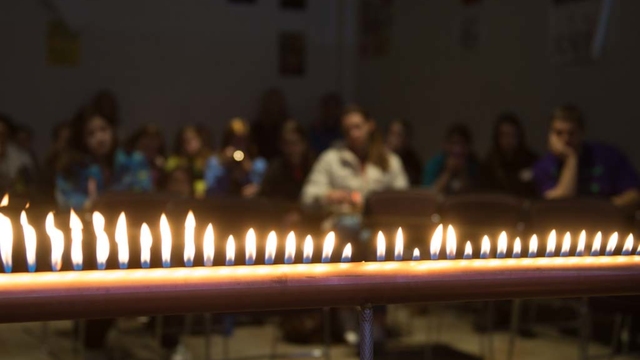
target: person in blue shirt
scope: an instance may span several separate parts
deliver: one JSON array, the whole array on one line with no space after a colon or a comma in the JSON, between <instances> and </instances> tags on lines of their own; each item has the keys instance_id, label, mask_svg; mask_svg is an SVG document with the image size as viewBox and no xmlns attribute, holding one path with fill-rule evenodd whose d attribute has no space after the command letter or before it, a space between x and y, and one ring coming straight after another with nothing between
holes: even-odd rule
<instances>
[{"instance_id":1,"label":"person in blue shirt","mask_svg":"<svg viewBox=\"0 0 640 360\"><path fill-rule=\"evenodd\" d=\"M113 119L107 116L95 106L88 106L82 108L72 120L69 148L60 158L55 181L55 194L58 205L64 209L74 208L78 210L91 208L97 197L109 191L125 191L144 192L153 190L153 186L151 172L144 155L138 152L127 153L118 147L115 132L116 123Z\"/></svg>"},{"instance_id":2,"label":"person in blue shirt","mask_svg":"<svg viewBox=\"0 0 640 360\"><path fill-rule=\"evenodd\" d=\"M423 172L423 186L429 187L439 193L451 194L463 192L472 189L475 185L478 169L478 161L476 156L472 150L472 138L471 133L467 126L463 124L454 124L449 129L446 134L444 147L442 152L433 157L427 162Z\"/></svg>"},{"instance_id":3,"label":"person in blue shirt","mask_svg":"<svg viewBox=\"0 0 640 360\"><path fill-rule=\"evenodd\" d=\"M234 195L249 198L254 196L259 192L260 186L267 168L267 161L262 157L256 155L256 149L250 140L250 126L243 118L232 118L223 134L222 150L208 160L204 170L204 177L208 195ZM277 142L277 137L272 141Z\"/></svg>"}]
</instances>

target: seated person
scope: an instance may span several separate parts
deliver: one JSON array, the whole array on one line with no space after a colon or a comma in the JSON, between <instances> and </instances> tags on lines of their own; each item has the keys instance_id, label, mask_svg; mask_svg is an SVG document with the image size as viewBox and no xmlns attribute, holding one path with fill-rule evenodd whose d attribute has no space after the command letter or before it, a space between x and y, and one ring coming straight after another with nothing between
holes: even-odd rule
<instances>
[{"instance_id":1,"label":"seated person","mask_svg":"<svg viewBox=\"0 0 640 360\"><path fill-rule=\"evenodd\" d=\"M251 142L249 125L243 118L233 118L229 123L223 135L222 150L217 154L209 159L205 168L204 178L207 186L207 195L233 195L250 198L258 193L268 164L265 159L256 155L256 148Z\"/></svg>"},{"instance_id":2,"label":"seated person","mask_svg":"<svg viewBox=\"0 0 640 360\"><path fill-rule=\"evenodd\" d=\"M318 154L329 148L335 142L342 138L342 133L340 127L340 120L343 110L343 101L339 94L335 93L327 93L321 97L319 107L319 115L312 125L310 131L310 145L314 152Z\"/></svg>"},{"instance_id":3,"label":"seated person","mask_svg":"<svg viewBox=\"0 0 640 360\"><path fill-rule=\"evenodd\" d=\"M146 160L149 165L152 176L154 187L159 188L162 178L166 159L164 135L158 127L152 124L146 124L141 127L131 135L127 142L128 151L137 151L143 154Z\"/></svg>"},{"instance_id":4,"label":"seated person","mask_svg":"<svg viewBox=\"0 0 640 360\"><path fill-rule=\"evenodd\" d=\"M174 147L174 153L165 161L164 167L168 177L176 168L187 168L190 173L188 177L191 181L190 191L193 197L200 199L206 197L207 185L204 177L206 164L213 155L210 145L209 131L203 125L186 125L180 129L176 137Z\"/></svg>"},{"instance_id":5,"label":"seated person","mask_svg":"<svg viewBox=\"0 0 640 360\"><path fill-rule=\"evenodd\" d=\"M422 173L422 161L411 143L412 126L409 122L403 119L395 119L388 126L386 137L386 144L387 148L397 154L400 158L407 174L411 185L416 186L420 185Z\"/></svg>"},{"instance_id":6,"label":"seated person","mask_svg":"<svg viewBox=\"0 0 640 360\"><path fill-rule=\"evenodd\" d=\"M114 120L107 118L95 107L89 106L80 110L71 122L71 131L69 147L61 157L56 179L56 199L60 207L64 209L73 208L77 210L91 208L97 197L106 191L151 191L153 186L149 167L142 153L134 152L129 155L118 146L115 135L116 127Z\"/></svg>"},{"instance_id":7,"label":"seated person","mask_svg":"<svg viewBox=\"0 0 640 360\"><path fill-rule=\"evenodd\" d=\"M533 197L535 193L535 187L533 183L533 166L537 160L537 155L530 150L526 143L524 130L517 116L511 113L505 113L498 116L493 131L493 139L491 148L481 167L480 176L481 188L492 191L502 192L525 197Z\"/></svg>"},{"instance_id":8,"label":"seated person","mask_svg":"<svg viewBox=\"0 0 640 360\"><path fill-rule=\"evenodd\" d=\"M584 141L584 120L581 112L577 107L570 105L564 105L553 110L548 138L549 153L536 163L534 170L534 179L540 195L547 199L559 199L585 195L608 197L616 206L625 207L637 204L640 197L639 189L640 183L638 176L634 168L625 155L615 148L601 143Z\"/></svg>"},{"instance_id":9,"label":"seated person","mask_svg":"<svg viewBox=\"0 0 640 360\"><path fill-rule=\"evenodd\" d=\"M429 187L439 193L450 194L463 192L471 189L475 186L479 165L476 157L471 148L472 144L472 137L470 131L466 125L462 124L455 124L449 128L447 132L443 151L429 160L424 168L423 179L423 185Z\"/></svg>"},{"instance_id":10,"label":"seated person","mask_svg":"<svg viewBox=\"0 0 640 360\"><path fill-rule=\"evenodd\" d=\"M29 153L23 150L12 141L14 133L14 125L8 115L0 114L0 197L5 193L12 193L25 196L32 192L36 177L36 165Z\"/></svg>"}]
</instances>

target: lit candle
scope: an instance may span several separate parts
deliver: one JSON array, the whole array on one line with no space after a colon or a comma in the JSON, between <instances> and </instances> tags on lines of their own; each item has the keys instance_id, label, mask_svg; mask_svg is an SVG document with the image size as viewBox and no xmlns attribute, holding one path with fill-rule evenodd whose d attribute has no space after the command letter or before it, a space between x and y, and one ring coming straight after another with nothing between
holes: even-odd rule
<instances>
[{"instance_id":1,"label":"lit candle","mask_svg":"<svg viewBox=\"0 0 640 360\"><path fill-rule=\"evenodd\" d=\"M226 266L230 266L234 265L235 255L235 242L233 236L234 235L230 235L227 241L226 248Z\"/></svg>"},{"instance_id":2,"label":"lit candle","mask_svg":"<svg viewBox=\"0 0 640 360\"><path fill-rule=\"evenodd\" d=\"M547 243L547 248L545 256L548 257L553 257L555 253L556 241L556 233L555 229L550 232Z\"/></svg>"},{"instance_id":3,"label":"lit candle","mask_svg":"<svg viewBox=\"0 0 640 360\"><path fill-rule=\"evenodd\" d=\"M51 244L51 265L53 271L60 271L62 264L62 257L64 249L64 235L61 230L55 227L54 217L53 212L49 212L46 218L45 227L47 234L50 238Z\"/></svg>"},{"instance_id":4,"label":"lit candle","mask_svg":"<svg viewBox=\"0 0 640 360\"><path fill-rule=\"evenodd\" d=\"M285 244L285 264L291 264L293 263L295 259L296 247L296 240L295 235L293 231L291 231L287 236Z\"/></svg>"},{"instance_id":5,"label":"lit candle","mask_svg":"<svg viewBox=\"0 0 640 360\"><path fill-rule=\"evenodd\" d=\"M633 247L634 242L634 238L632 233L630 233L627 238L624 244L623 249L621 254L624 255L630 255L631 252Z\"/></svg>"},{"instance_id":6,"label":"lit candle","mask_svg":"<svg viewBox=\"0 0 640 360\"><path fill-rule=\"evenodd\" d=\"M482 259L486 259L489 257L491 245L490 241L487 235L486 235L482 238L481 249L480 258Z\"/></svg>"},{"instance_id":7,"label":"lit candle","mask_svg":"<svg viewBox=\"0 0 640 360\"><path fill-rule=\"evenodd\" d=\"M467 241L465 245L465 250L464 254L463 259L471 259L472 257L472 247L470 241Z\"/></svg>"},{"instance_id":8,"label":"lit candle","mask_svg":"<svg viewBox=\"0 0 640 360\"><path fill-rule=\"evenodd\" d=\"M209 223L206 228L203 238L203 262L205 266L212 266L213 264L215 251L214 238L214 232L213 227L211 223Z\"/></svg>"},{"instance_id":9,"label":"lit candle","mask_svg":"<svg viewBox=\"0 0 640 360\"><path fill-rule=\"evenodd\" d=\"M404 244L404 240L402 228L399 227L397 231L396 238L395 251L394 258L397 262L403 260Z\"/></svg>"},{"instance_id":10,"label":"lit candle","mask_svg":"<svg viewBox=\"0 0 640 360\"><path fill-rule=\"evenodd\" d=\"M520 238L518 237L516 237L512 253L512 258L520 258L521 254L521 247L522 247Z\"/></svg>"},{"instance_id":11,"label":"lit candle","mask_svg":"<svg viewBox=\"0 0 640 360\"><path fill-rule=\"evenodd\" d=\"M413 252L412 260L416 261L420 260L420 250L417 248L415 248Z\"/></svg>"},{"instance_id":12,"label":"lit candle","mask_svg":"<svg viewBox=\"0 0 640 360\"><path fill-rule=\"evenodd\" d=\"M171 230L166 215L163 213L160 220L161 244L162 265L166 268L171 266L172 237Z\"/></svg>"},{"instance_id":13,"label":"lit candle","mask_svg":"<svg viewBox=\"0 0 640 360\"><path fill-rule=\"evenodd\" d=\"M617 245L618 239L618 234L619 233L615 232L610 236L606 249L606 256L611 256L614 252Z\"/></svg>"},{"instance_id":14,"label":"lit candle","mask_svg":"<svg viewBox=\"0 0 640 360\"><path fill-rule=\"evenodd\" d=\"M569 254L570 249L571 245L571 236L570 232L566 232L563 239L560 256L563 257L568 256Z\"/></svg>"},{"instance_id":15,"label":"lit candle","mask_svg":"<svg viewBox=\"0 0 640 360\"><path fill-rule=\"evenodd\" d=\"M537 256L538 240L537 235L533 234L531 238L529 244L529 251L528 256L529 258L533 258Z\"/></svg>"},{"instance_id":16,"label":"lit candle","mask_svg":"<svg viewBox=\"0 0 640 360\"><path fill-rule=\"evenodd\" d=\"M386 241L384 235L381 231L379 231L377 237L377 261L383 261L385 260L386 246Z\"/></svg>"},{"instance_id":17,"label":"lit candle","mask_svg":"<svg viewBox=\"0 0 640 360\"><path fill-rule=\"evenodd\" d=\"M0 202L0 207L7 207L9 204L9 194L7 193L5 193L1 201Z\"/></svg>"},{"instance_id":18,"label":"lit candle","mask_svg":"<svg viewBox=\"0 0 640 360\"><path fill-rule=\"evenodd\" d=\"M35 229L29 224L26 213L24 210L21 213L20 221L23 229L25 243L26 255L28 266L28 272L35 272L36 268L36 245L37 247L36 234Z\"/></svg>"},{"instance_id":19,"label":"lit candle","mask_svg":"<svg viewBox=\"0 0 640 360\"><path fill-rule=\"evenodd\" d=\"M265 265L269 265L273 264L275 257L277 245L277 237L275 232L271 231L268 235L267 238L265 256Z\"/></svg>"},{"instance_id":20,"label":"lit candle","mask_svg":"<svg viewBox=\"0 0 640 360\"><path fill-rule=\"evenodd\" d=\"M149 227L146 223L142 223L140 230L140 235L141 257L141 268L150 268L151 250L152 243L153 241L151 231Z\"/></svg>"},{"instance_id":21,"label":"lit candle","mask_svg":"<svg viewBox=\"0 0 640 360\"><path fill-rule=\"evenodd\" d=\"M591 252L591 256L599 256L600 252L601 243L602 239L602 234L599 230L596 235L593 242Z\"/></svg>"},{"instance_id":22,"label":"lit candle","mask_svg":"<svg viewBox=\"0 0 640 360\"><path fill-rule=\"evenodd\" d=\"M331 256L334 248L335 242L335 234L332 230L326 235L323 247L322 257L322 261L323 263L327 263L331 261Z\"/></svg>"},{"instance_id":23,"label":"lit candle","mask_svg":"<svg viewBox=\"0 0 640 360\"><path fill-rule=\"evenodd\" d=\"M342 262L344 263L349 262L351 261L352 251L352 247L350 243L348 243L345 247L342 254L341 261Z\"/></svg>"},{"instance_id":24,"label":"lit candle","mask_svg":"<svg viewBox=\"0 0 640 360\"><path fill-rule=\"evenodd\" d=\"M185 220L184 239L184 262L186 267L190 267L193 266L193 262L195 255L195 231L196 223L194 215L192 211L190 210Z\"/></svg>"},{"instance_id":25,"label":"lit candle","mask_svg":"<svg viewBox=\"0 0 640 360\"><path fill-rule=\"evenodd\" d=\"M120 269L126 269L128 265L129 255L128 230L126 219L124 212L121 212L118 218L116 225L115 234L115 238L118 249L118 260ZM162 225L162 219L161 222Z\"/></svg>"},{"instance_id":26,"label":"lit candle","mask_svg":"<svg viewBox=\"0 0 640 360\"><path fill-rule=\"evenodd\" d=\"M69 224L71 232L71 257L74 270L82 270L83 264L83 248L82 244L83 238L83 226L82 222L73 209L70 209L70 220Z\"/></svg>"},{"instance_id":27,"label":"lit candle","mask_svg":"<svg viewBox=\"0 0 640 360\"><path fill-rule=\"evenodd\" d=\"M507 241L508 241L506 232L502 231L499 236L498 239L497 250L496 257L499 258L503 258L506 256L507 248Z\"/></svg>"},{"instance_id":28,"label":"lit candle","mask_svg":"<svg viewBox=\"0 0 640 360\"><path fill-rule=\"evenodd\" d=\"M256 235L254 229L250 228L247 233L245 239L245 249L246 265L253 265L255 261L256 255Z\"/></svg>"},{"instance_id":29,"label":"lit candle","mask_svg":"<svg viewBox=\"0 0 640 360\"><path fill-rule=\"evenodd\" d=\"M311 262L313 254L313 241L311 235L307 235L304 242L303 255L303 263L307 264Z\"/></svg>"},{"instance_id":30,"label":"lit candle","mask_svg":"<svg viewBox=\"0 0 640 360\"><path fill-rule=\"evenodd\" d=\"M446 247L447 259L451 260L456 258L457 238L454 229L452 225L448 225L446 235Z\"/></svg>"},{"instance_id":31,"label":"lit candle","mask_svg":"<svg viewBox=\"0 0 640 360\"><path fill-rule=\"evenodd\" d=\"M433 235L432 236L430 246L430 250L431 260L437 260L442 245L443 237L443 226L441 223L436 229Z\"/></svg>"},{"instance_id":32,"label":"lit candle","mask_svg":"<svg viewBox=\"0 0 640 360\"><path fill-rule=\"evenodd\" d=\"M586 240L586 231L584 230L582 230L580 234L576 251L575 256L583 256L585 248Z\"/></svg>"},{"instance_id":33,"label":"lit candle","mask_svg":"<svg viewBox=\"0 0 640 360\"><path fill-rule=\"evenodd\" d=\"M104 270L106 267L106 263L109 256L110 250L110 245L109 241L108 236L105 231L105 220L101 213L95 211L92 215L92 221L96 238L96 256L97 266L98 270Z\"/></svg>"},{"instance_id":34,"label":"lit candle","mask_svg":"<svg viewBox=\"0 0 640 360\"><path fill-rule=\"evenodd\" d=\"M0 232L2 232L2 236L0 236L0 252L5 272L10 274L12 271L12 261L13 235L13 231L12 227L11 220L3 214L0 214Z\"/></svg>"}]
</instances>

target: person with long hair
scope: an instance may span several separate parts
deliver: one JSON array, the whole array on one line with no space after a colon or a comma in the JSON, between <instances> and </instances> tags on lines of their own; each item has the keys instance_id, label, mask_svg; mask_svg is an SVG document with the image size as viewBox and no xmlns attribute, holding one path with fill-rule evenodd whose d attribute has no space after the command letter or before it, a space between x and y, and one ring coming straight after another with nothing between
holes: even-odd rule
<instances>
[{"instance_id":1,"label":"person with long hair","mask_svg":"<svg viewBox=\"0 0 640 360\"><path fill-rule=\"evenodd\" d=\"M205 198L207 190L207 184L205 180L205 169L207 163L214 154L211 148L210 136L208 129L201 125L185 125L178 133L175 139L174 148L174 154L167 159L165 165L166 179L175 182L173 178L174 172L181 171L183 176L179 178L183 180L188 180L191 184L173 184L177 187L184 188L187 186L191 189L191 195L196 198ZM184 169L188 169L191 174L184 174Z\"/></svg>"},{"instance_id":2,"label":"person with long hair","mask_svg":"<svg viewBox=\"0 0 640 360\"><path fill-rule=\"evenodd\" d=\"M10 193L22 195L31 195L37 172L36 165L30 155L19 147L13 140L15 132L15 125L9 116L5 114L0 114L0 193Z\"/></svg>"},{"instance_id":3,"label":"person with long hair","mask_svg":"<svg viewBox=\"0 0 640 360\"><path fill-rule=\"evenodd\" d=\"M59 205L63 208L86 209L91 207L98 196L108 191L152 191L153 187L149 167L143 154L136 152L129 154L119 147L116 135L116 129L117 123L94 106L86 106L79 110L70 123L71 131L68 148L60 158L56 181L56 199Z\"/></svg>"},{"instance_id":4,"label":"person with long hair","mask_svg":"<svg viewBox=\"0 0 640 360\"><path fill-rule=\"evenodd\" d=\"M319 103L319 117L312 123L310 131L310 144L312 148L316 153L320 153L328 148L343 137L340 125L340 121L344 106L341 96L337 93L327 93L322 96Z\"/></svg>"},{"instance_id":5,"label":"person with long hair","mask_svg":"<svg viewBox=\"0 0 640 360\"><path fill-rule=\"evenodd\" d=\"M503 113L498 116L493 129L492 144L489 152L481 165L480 177L481 187L487 190L503 192L525 197L531 197L535 195L535 187L533 181L533 166L537 160L537 156L527 145L524 130L518 117L512 113Z\"/></svg>"},{"instance_id":6,"label":"person with long hair","mask_svg":"<svg viewBox=\"0 0 640 360\"><path fill-rule=\"evenodd\" d=\"M285 97L282 91L277 88L270 88L262 95L257 116L251 125L251 141L256 148L257 155L267 160L270 160L280 155L280 150L278 140L281 133L282 127L289 118L289 114Z\"/></svg>"},{"instance_id":7,"label":"person with long hair","mask_svg":"<svg viewBox=\"0 0 640 360\"><path fill-rule=\"evenodd\" d=\"M397 154L400 158L407 174L411 185L416 186L420 185L422 173L422 161L411 143L411 138L413 131L411 123L404 119L393 119L387 128L386 139L386 144L387 148Z\"/></svg>"},{"instance_id":8,"label":"person with long hair","mask_svg":"<svg viewBox=\"0 0 640 360\"><path fill-rule=\"evenodd\" d=\"M139 128L131 135L127 141L127 150L130 152L138 151L144 155L150 168L154 187L158 188L160 185L164 171L164 167L166 159L165 140L164 136L160 128L152 124L146 124Z\"/></svg>"},{"instance_id":9,"label":"person with long hair","mask_svg":"<svg viewBox=\"0 0 640 360\"><path fill-rule=\"evenodd\" d=\"M224 132L220 151L208 160L205 170L205 179L209 195L233 195L248 198L255 196L259 191L268 163L263 157L257 155L257 151L250 138L250 127L247 121L238 117L230 120Z\"/></svg>"}]
</instances>

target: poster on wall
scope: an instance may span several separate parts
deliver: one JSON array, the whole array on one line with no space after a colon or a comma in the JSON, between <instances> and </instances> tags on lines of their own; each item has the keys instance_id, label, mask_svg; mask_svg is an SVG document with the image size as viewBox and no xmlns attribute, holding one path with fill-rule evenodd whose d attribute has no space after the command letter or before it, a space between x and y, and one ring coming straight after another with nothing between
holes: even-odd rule
<instances>
[{"instance_id":1,"label":"poster on wall","mask_svg":"<svg viewBox=\"0 0 640 360\"><path fill-rule=\"evenodd\" d=\"M592 61L591 53L593 41L598 23L601 0L552 0L550 12L549 49L551 61L555 64L568 66L584 64Z\"/></svg>"},{"instance_id":2,"label":"poster on wall","mask_svg":"<svg viewBox=\"0 0 640 360\"><path fill-rule=\"evenodd\" d=\"M80 61L80 38L78 34L70 29L65 22L58 20L53 20L48 23L47 32L47 63L51 66L73 67L78 65Z\"/></svg>"},{"instance_id":3,"label":"poster on wall","mask_svg":"<svg viewBox=\"0 0 640 360\"><path fill-rule=\"evenodd\" d=\"M295 31L285 31L280 33L279 38L279 71L282 76L299 77L304 76L306 69L306 39L304 33Z\"/></svg>"},{"instance_id":4,"label":"poster on wall","mask_svg":"<svg viewBox=\"0 0 640 360\"><path fill-rule=\"evenodd\" d=\"M359 19L360 24L359 49L360 57L364 59L380 57L389 54L391 43L393 16L392 10L393 0L366 0L361 2Z\"/></svg>"}]
</instances>

